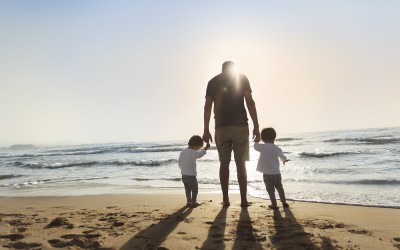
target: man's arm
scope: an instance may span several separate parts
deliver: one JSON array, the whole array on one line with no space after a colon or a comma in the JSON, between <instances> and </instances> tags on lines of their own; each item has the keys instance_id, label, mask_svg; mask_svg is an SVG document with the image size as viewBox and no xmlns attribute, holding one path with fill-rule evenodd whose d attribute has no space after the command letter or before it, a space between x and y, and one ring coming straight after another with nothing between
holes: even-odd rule
<instances>
[{"instance_id":1,"label":"man's arm","mask_svg":"<svg viewBox=\"0 0 400 250\"><path fill-rule=\"evenodd\" d=\"M211 134L209 130L209 124L211 116L212 107L213 101L212 102L212 97L208 96L207 96L205 100L204 111L204 127L203 140L207 143L212 142L212 138Z\"/></svg>"},{"instance_id":2,"label":"man's arm","mask_svg":"<svg viewBox=\"0 0 400 250\"><path fill-rule=\"evenodd\" d=\"M258 119L256 107L255 102L252 97L252 95L250 91L245 91L244 94L248 111L253 122L254 127L253 132L253 138L255 142L261 141L260 140L260 136Z\"/></svg>"}]
</instances>

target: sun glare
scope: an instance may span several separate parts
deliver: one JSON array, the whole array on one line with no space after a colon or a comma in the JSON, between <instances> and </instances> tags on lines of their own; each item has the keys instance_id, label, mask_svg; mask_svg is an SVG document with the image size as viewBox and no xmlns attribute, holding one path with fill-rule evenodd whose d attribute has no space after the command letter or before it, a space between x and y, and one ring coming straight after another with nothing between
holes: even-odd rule
<instances>
[{"instance_id":1,"label":"sun glare","mask_svg":"<svg viewBox=\"0 0 400 250\"><path fill-rule=\"evenodd\" d=\"M235 60L232 61L235 63L235 64L232 69L232 73L234 73L236 75L243 72L240 71L239 62Z\"/></svg>"},{"instance_id":2,"label":"sun glare","mask_svg":"<svg viewBox=\"0 0 400 250\"><path fill-rule=\"evenodd\" d=\"M237 50L236 52L238 46L234 46L235 49L231 49L227 51L222 51L216 49L215 51L211 51L206 61L207 61L204 73L205 79L206 80L208 81L210 77L215 76L217 72L221 72L221 67L224 62L228 61L232 61L235 65L234 73L239 74L245 73L240 70L243 70L241 62L246 58L244 55L238 55ZM222 48L226 49L226 46ZM243 46L246 47L250 47L248 46Z\"/></svg>"},{"instance_id":3,"label":"sun glare","mask_svg":"<svg viewBox=\"0 0 400 250\"><path fill-rule=\"evenodd\" d=\"M238 71L235 65L234 65L229 69L231 70L229 70L231 74L236 76L238 73Z\"/></svg>"}]
</instances>

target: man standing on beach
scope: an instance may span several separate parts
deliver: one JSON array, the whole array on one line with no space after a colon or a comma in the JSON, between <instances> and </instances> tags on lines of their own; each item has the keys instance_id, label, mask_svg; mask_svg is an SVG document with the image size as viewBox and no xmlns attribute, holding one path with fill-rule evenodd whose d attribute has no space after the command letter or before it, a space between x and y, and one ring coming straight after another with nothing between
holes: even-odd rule
<instances>
[{"instance_id":1,"label":"man standing on beach","mask_svg":"<svg viewBox=\"0 0 400 250\"><path fill-rule=\"evenodd\" d=\"M244 99L254 126L253 133L253 139L258 142L260 138L259 127L255 103L252 97L250 83L246 76L242 74L237 74L234 69L234 62L228 61L223 63L222 68L222 72L210 80L207 87L205 104L204 109L204 129L203 140L208 143L212 138L209 128L212 107L214 102L215 128L215 140L219 156L220 166L219 174L223 198L223 206L230 206L228 193L229 185L229 166L231 159L231 152L233 151L237 169L237 176L240 190L241 202L241 206L244 207L250 206L247 200L247 176L245 162L249 160L249 133L247 113L244 104Z\"/></svg>"}]
</instances>

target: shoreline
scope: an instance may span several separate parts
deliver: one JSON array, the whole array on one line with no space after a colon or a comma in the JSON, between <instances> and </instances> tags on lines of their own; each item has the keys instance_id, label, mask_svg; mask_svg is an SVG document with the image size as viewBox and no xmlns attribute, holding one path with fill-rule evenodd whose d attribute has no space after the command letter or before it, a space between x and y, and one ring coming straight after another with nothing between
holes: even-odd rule
<instances>
[{"instance_id":1,"label":"shoreline","mask_svg":"<svg viewBox=\"0 0 400 250\"><path fill-rule=\"evenodd\" d=\"M215 193L199 193L199 207L193 209L184 207L186 199L183 193L153 194L101 195L44 197L0 197L0 247L12 249L52 249L56 248L65 249L146 249L156 249L160 247L164 249L219 249L241 249L245 248L258 249L304 248L317 249L397 249L400 245L400 209L327 204L308 202L289 201L290 209L271 210L267 208L269 201L258 198L248 197L253 204L247 208L240 208L240 195L230 193L231 207L222 207L219 203L222 195ZM59 225L49 226L57 217Z\"/></svg>"},{"instance_id":2,"label":"shoreline","mask_svg":"<svg viewBox=\"0 0 400 250\"><path fill-rule=\"evenodd\" d=\"M93 196L106 196L141 195L156 195L162 193L169 195L184 195L184 191L181 189L167 189L169 188L161 189L152 188L148 189L130 189L134 192L109 193L87 194L81 194L73 195L69 194L63 195L32 195L10 196L1 196L0 194L0 199L5 198L36 198L34 197L43 198L69 197L80 197L84 196L88 197ZM400 206L376 205L363 204L338 202L320 201L305 200L293 199L288 198L287 201L310 203L324 204L331 205L358 206L361 207L384 208L396 209L400 209ZM208 189L199 189L199 195L204 194L211 194L222 195L220 190ZM263 200L267 202L270 200L266 197L265 198L248 194L248 197L250 197ZM235 195L239 194L239 190L229 190L230 194L234 194ZM278 202L280 197L277 197Z\"/></svg>"}]
</instances>

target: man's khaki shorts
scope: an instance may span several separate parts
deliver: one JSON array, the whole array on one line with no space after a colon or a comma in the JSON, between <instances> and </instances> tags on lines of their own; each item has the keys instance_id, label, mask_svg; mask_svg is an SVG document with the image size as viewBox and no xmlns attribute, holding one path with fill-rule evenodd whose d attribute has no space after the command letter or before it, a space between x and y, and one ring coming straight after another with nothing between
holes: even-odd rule
<instances>
[{"instance_id":1,"label":"man's khaki shorts","mask_svg":"<svg viewBox=\"0 0 400 250\"><path fill-rule=\"evenodd\" d=\"M221 162L231 161L231 152L234 151L234 157L235 161L249 161L249 131L248 126L230 126L228 127L220 127L215 130L215 140L219 156L220 163Z\"/></svg>"}]
</instances>

